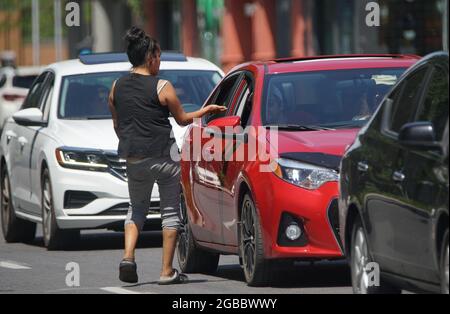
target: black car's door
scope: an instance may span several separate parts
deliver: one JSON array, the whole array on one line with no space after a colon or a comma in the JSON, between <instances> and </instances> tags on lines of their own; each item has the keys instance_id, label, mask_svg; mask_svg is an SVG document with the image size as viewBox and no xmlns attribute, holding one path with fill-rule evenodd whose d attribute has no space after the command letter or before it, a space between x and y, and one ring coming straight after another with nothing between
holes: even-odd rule
<instances>
[{"instance_id":1,"label":"black car's door","mask_svg":"<svg viewBox=\"0 0 450 314\"><path fill-rule=\"evenodd\" d=\"M382 130L375 135L368 134L369 140L366 144L368 147L364 155L363 162L358 165L359 170L368 172L365 190L365 216L367 234L371 251L375 260L379 263L383 271L396 273L401 265L399 252L397 252L397 228L403 223L402 206L404 194L402 184L402 177L400 172L403 168L408 151L398 144L398 133L403 125L413 121L423 94L423 86L429 74L429 67L425 66L418 69L400 84L393 92L383 107Z\"/></svg>"},{"instance_id":2,"label":"black car's door","mask_svg":"<svg viewBox=\"0 0 450 314\"><path fill-rule=\"evenodd\" d=\"M397 213L393 216L398 218L395 230L395 247L398 259L401 264L400 275L424 281L440 282L438 262L436 254L436 243L433 230L433 219L439 211L445 209L448 195L447 180L441 170L445 158L443 151L426 149L418 147L409 149L402 168L395 171L401 180L397 184L402 193L399 205L396 209ZM424 99L416 117L416 121L432 122L434 127L437 141L443 141L448 122L449 109L448 104L448 68L438 66L434 66L430 82L427 87Z\"/></svg>"}]
</instances>

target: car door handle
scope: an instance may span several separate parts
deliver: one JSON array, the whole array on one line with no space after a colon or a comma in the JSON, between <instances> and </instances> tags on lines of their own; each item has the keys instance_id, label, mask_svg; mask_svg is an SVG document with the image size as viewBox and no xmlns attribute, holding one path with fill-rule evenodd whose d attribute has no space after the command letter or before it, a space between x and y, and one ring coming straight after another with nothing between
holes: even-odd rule
<instances>
[{"instance_id":1,"label":"car door handle","mask_svg":"<svg viewBox=\"0 0 450 314\"><path fill-rule=\"evenodd\" d=\"M358 165L358 171L365 173L368 172L369 169L369 165L365 162L359 162Z\"/></svg>"},{"instance_id":2,"label":"car door handle","mask_svg":"<svg viewBox=\"0 0 450 314\"><path fill-rule=\"evenodd\" d=\"M16 133L15 133L12 131L8 131L4 134L6 135L7 143L8 145L9 143L12 139L17 137Z\"/></svg>"},{"instance_id":3,"label":"car door handle","mask_svg":"<svg viewBox=\"0 0 450 314\"><path fill-rule=\"evenodd\" d=\"M405 181L406 177L402 172L401 172L398 171L394 173L392 178L394 182L400 183L404 181Z\"/></svg>"},{"instance_id":4,"label":"car door handle","mask_svg":"<svg viewBox=\"0 0 450 314\"><path fill-rule=\"evenodd\" d=\"M22 148L23 147L28 143L28 142L26 138L22 137L21 136L18 140L18 141Z\"/></svg>"}]
</instances>

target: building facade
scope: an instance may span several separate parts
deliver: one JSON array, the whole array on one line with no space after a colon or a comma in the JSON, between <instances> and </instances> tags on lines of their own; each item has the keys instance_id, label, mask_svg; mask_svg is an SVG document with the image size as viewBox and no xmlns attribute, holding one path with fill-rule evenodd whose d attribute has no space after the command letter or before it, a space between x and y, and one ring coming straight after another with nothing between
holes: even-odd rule
<instances>
[{"instance_id":1,"label":"building facade","mask_svg":"<svg viewBox=\"0 0 450 314\"><path fill-rule=\"evenodd\" d=\"M187 54L205 57L221 65L227 70L244 61L285 57L296 57L319 54L364 53L409 53L422 55L442 49L446 40L444 35L447 0L262 0L143 0L147 30L160 40L164 49L183 51ZM366 19L368 14L367 5L370 1L379 5L380 26L367 26Z\"/></svg>"}]
</instances>

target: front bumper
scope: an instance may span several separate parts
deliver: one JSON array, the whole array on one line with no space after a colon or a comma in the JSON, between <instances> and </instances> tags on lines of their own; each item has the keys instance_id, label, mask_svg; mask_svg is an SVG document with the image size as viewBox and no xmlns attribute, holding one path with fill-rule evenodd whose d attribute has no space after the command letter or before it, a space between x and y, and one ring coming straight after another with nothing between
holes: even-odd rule
<instances>
[{"instance_id":1,"label":"front bumper","mask_svg":"<svg viewBox=\"0 0 450 314\"><path fill-rule=\"evenodd\" d=\"M338 214L338 182L331 182L314 191L306 190L286 182L271 174L268 179L273 193L267 193L267 187L262 184L256 188L255 194L261 220L266 257L272 259L292 258L330 259L338 259L343 258L342 248L340 244ZM302 225L304 241L297 246L293 245L288 246L280 243L280 227L284 213L299 219Z\"/></svg>"},{"instance_id":2,"label":"front bumper","mask_svg":"<svg viewBox=\"0 0 450 314\"><path fill-rule=\"evenodd\" d=\"M52 184L54 204L57 223L60 228L65 229L98 229L120 224L124 222L130 204L128 185L126 181L108 172L97 172L67 169L57 165L50 172ZM160 200L158 188L156 184L151 195L151 208L149 208L148 222L156 223L160 222L161 218L159 211L159 202Z\"/></svg>"}]
</instances>

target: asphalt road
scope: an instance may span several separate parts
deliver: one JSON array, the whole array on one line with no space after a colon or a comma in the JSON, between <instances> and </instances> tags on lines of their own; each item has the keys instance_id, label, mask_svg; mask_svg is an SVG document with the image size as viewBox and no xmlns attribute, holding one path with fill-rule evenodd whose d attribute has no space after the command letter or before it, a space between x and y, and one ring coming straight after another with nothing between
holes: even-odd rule
<instances>
[{"instance_id":1,"label":"asphalt road","mask_svg":"<svg viewBox=\"0 0 450 314\"><path fill-rule=\"evenodd\" d=\"M246 284L237 257L227 256L221 257L220 266L217 273L213 276L198 274L190 275L190 284L162 287L155 284L160 272L162 238L160 233L147 233L142 236L137 255L140 283L132 286L122 284L118 279L118 264L121 259L123 243L123 234L105 231L83 232L79 244L67 251L49 252L43 247L41 231L39 227L37 239L32 244L6 244L1 236L0 243L0 294L87 294L101 294L105 293L126 294L262 294L346 294L351 293L349 271L344 262L325 262L312 265L308 263L300 264L280 275L279 279L269 288L249 288ZM68 263L78 263L80 270L80 287L68 287L65 279L73 269L65 270Z\"/></svg>"}]
</instances>

